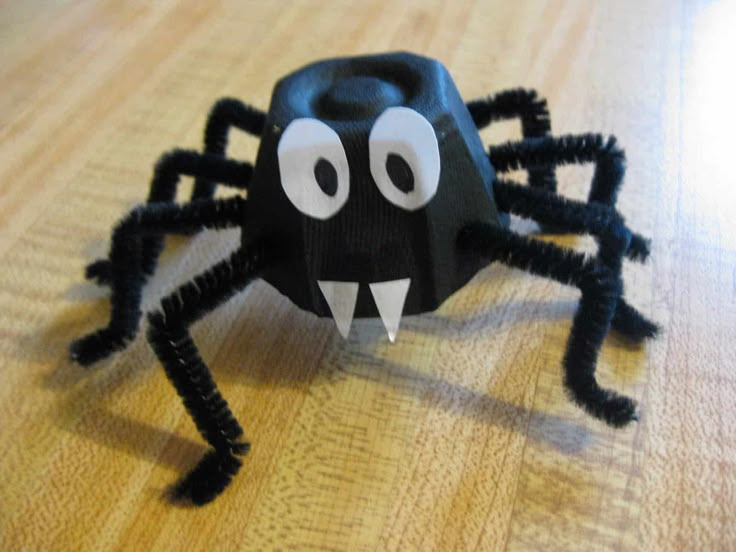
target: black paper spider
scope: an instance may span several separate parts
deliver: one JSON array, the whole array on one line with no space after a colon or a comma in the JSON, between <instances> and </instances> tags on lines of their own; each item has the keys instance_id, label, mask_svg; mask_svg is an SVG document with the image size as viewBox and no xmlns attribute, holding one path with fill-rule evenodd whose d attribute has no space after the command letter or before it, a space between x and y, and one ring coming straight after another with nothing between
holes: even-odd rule
<instances>
[{"instance_id":1,"label":"black paper spider","mask_svg":"<svg viewBox=\"0 0 736 552\"><path fill-rule=\"evenodd\" d=\"M613 139L591 134L551 137L547 104L532 91L512 90L464 104L445 68L439 62L406 53L329 60L312 64L282 79L275 88L268 114L233 99L221 99L212 109L205 130L205 153L177 150L162 156L155 168L148 201L125 216L113 230L109 258L88 265L86 276L110 287L112 311L109 325L72 343L71 356L85 366L124 348L136 335L141 315L141 289L156 267L165 234L190 234L202 229L241 228L243 241L234 253L164 298L160 310L148 314L148 339L202 436L213 447L176 488L176 495L200 504L210 501L227 486L250 446L241 439L243 432L217 388L189 333L189 326L260 276L299 306L320 316L333 315L342 334L347 335L353 317L381 317L393 342L401 315L432 311L493 260L577 287L583 292L564 356L564 383L572 399L592 415L617 428L637 419L633 400L600 387L594 376L599 349L611 326L636 342L656 335L657 327L624 301L621 274L623 256L643 261L649 253L647 240L629 230L614 206L624 172L624 154ZM599 251L591 257L509 231L509 213L528 218L557 231L593 235ZM556 195L556 165L595 162L595 171L587 204ZM476 130L496 120L520 118L524 140L491 147L487 155ZM261 138L256 164L225 158L228 133L234 127ZM190 203L173 203L182 174L196 178ZM247 191L247 198L213 199L216 183ZM519 185L495 175L515 169L527 169L530 187Z\"/></svg>"}]
</instances>

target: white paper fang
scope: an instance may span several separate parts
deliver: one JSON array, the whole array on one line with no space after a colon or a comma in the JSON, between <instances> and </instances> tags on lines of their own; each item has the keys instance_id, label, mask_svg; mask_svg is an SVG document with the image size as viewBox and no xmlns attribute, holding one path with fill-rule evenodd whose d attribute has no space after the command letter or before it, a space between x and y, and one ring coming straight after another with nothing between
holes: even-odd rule
<instances>
[{"instance_id":1,"label":"white paper fang","mask_svg":"<svg viewBox=\"0 0 736 552\"><path fill-rule=\"evenodd\" d=\"M355 308L359 286L357 282L323 281L317 280L318 285L329 306L338 329L343 338L347 339L350 330Z\"/></svg>"},{"instance_id":2,"label":"white paper fang","mask_svg":"<svg viewBox=\"0 0 736 552\"><path fill-rule=\"evenodd\" d=\"M394 343L397 335L404 306L410 283L410 278L406 278L398 280L374 283L369 284L370 289L374 298L377 308L388 334L389 340Z\"/></svg>"}]
</instances>

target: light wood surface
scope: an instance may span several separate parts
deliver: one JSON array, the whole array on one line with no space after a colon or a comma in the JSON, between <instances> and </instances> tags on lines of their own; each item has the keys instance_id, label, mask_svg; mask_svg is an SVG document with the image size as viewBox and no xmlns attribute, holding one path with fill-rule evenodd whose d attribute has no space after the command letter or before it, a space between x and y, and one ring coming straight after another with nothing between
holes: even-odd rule
<instances>
[{"instance_id":1,"label":"light wood surface","mask_svg":"<svg viewBox=\"0 0 736 552\"><path fill-rule=\"evenodd\" d=\"M736 126L734 4L725 2L470 1L260 2L93 1L0 2L0 550L208 549L423 550L736 550L736 240L733 130ZM218 96L233 95L266 109L274 81L305 63L323 57L404 49L440 58L467 99L515 86L534 87L549 99L555 134L591 131L616 134L628 153L628 173L618 206L632 227L654 239L650 263L625 266L628 297L665 328L661 338L640 349L611 334L598 363L601 381L640 400L643 420L624 430L609 429L572 406L562 390L560 366L578 292L498 265L487 269L434 313L404 320L397 344L389 345L379 321L360 321L346 343L331 323L300 311L261 281L194 326L196 340L254 447L231 488L203 509L175 507L164 497L167 487L198 460L205 447L142 335L123 353L86 370L67 360L68 342L107 320L106 293L81 279L83 264L105 253L112 224L146 195L152 166L161 153L174 147L199 148L206 112ZM238 237L228 232L170 241L160 270L145 292L147 309L182 281L224 256ZM559 170L562 192L583 198L593 171L588 167ZM482 134L487 143L520 136L518 123L503 123ZM258 142L238 136L232 155L252 160ZM591 241L559 236L558 244L587 248Z\"/></svg>"}]
</instances>

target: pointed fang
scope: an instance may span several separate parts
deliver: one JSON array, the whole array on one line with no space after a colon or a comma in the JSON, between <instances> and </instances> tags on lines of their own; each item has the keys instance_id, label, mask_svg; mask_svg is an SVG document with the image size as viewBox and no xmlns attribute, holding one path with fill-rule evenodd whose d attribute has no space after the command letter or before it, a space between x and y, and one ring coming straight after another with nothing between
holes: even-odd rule
<instances>
[{"instance_id":1,"label":"pointed fang","mask_svg":"<svg viewBox=\"0 0 736 552\"><path fill-rule=\"evenodd\" d=\"M398 280L374 283L369 284L374 300L391 342L395 341L411 279L408 278Z\"/></svg>"},{"instance_id":2,"label":"pointed fang","mask_svg":"<svg viewBox=\"0 0 736 552\"><path fill-rule=\"evenodd\" d=\"M329 306L338 329L343 338L347 339L353 318L357 299L358 289L358 282L323 281L317 280L318 285Z\"/></svg>"}]
</instances>

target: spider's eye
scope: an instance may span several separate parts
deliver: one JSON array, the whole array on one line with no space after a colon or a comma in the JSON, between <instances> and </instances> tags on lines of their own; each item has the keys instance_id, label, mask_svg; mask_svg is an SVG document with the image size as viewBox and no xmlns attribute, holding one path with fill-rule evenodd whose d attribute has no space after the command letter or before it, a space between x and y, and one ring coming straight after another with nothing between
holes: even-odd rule
<instances>
[{"instance_id":1,"label":"spider's eye","mask_svg":"<svg viewBox=\"0 0 736 552\"><path fill-rule=\"evenodd\" d=\"M324 220L336 214L348 199L349 189L349 168L345 151L337 133L327 125L316 119L302 118L293 120L285 129L277 149L281 182L284 191L291 202L300 212L311 217Z\"/></svg>"},{"instance_id":2,"label":"spider's eye","mask_svg":"<svg viewBox=\"0 0 736 552\"><path fill-rule=\"evenodd\" d=\"M382 195L393 204L404 209L412 211L420 208L427 204L436 193L439 181L440 169L440 160L438 142L432 125L418 112L406 107L393 107L384 111L374 124L369 137L369 152L371 173Z\"/></svg>"}]
</instances>

